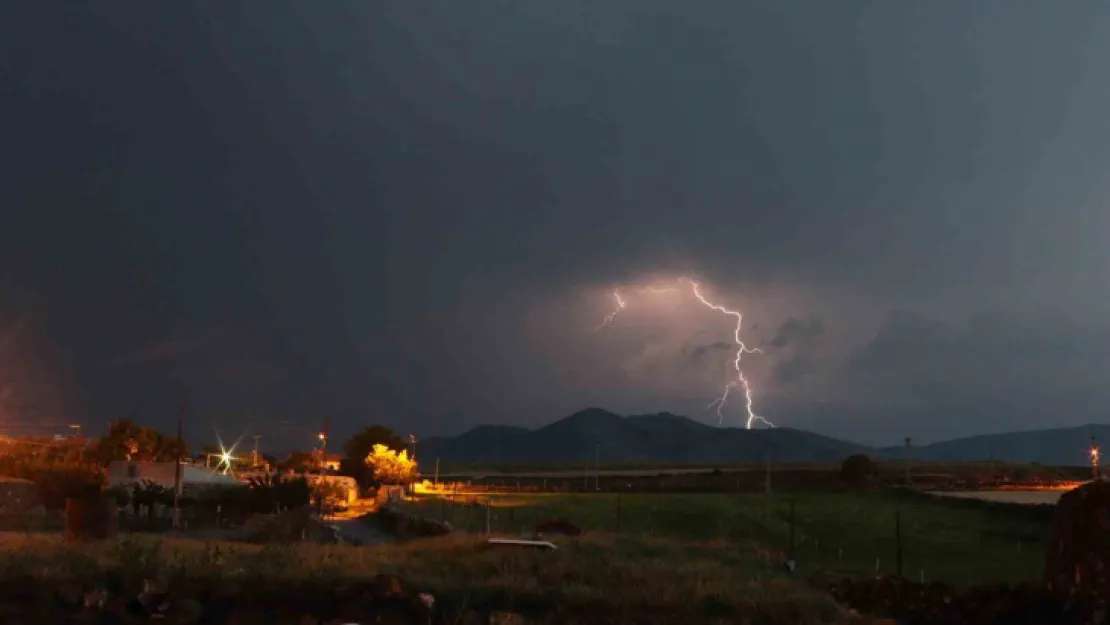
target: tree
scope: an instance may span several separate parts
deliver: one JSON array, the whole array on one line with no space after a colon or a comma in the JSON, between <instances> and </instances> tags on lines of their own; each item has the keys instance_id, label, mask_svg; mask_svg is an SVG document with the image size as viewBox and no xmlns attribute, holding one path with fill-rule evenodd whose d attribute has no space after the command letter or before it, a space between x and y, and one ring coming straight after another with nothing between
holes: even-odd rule
<instances>
[{"instance_id":1,"label":"tree","mask_svg":"<svg viewBox=\"0 0 1110 625\"><path fill-rule=\"evenodd\" d=\"M349 458L355 459L361 462L371 453L376 445L381 445L398 452L406 449L404 440L388 428L378 425L373 425L348 439L344 447L345 455Z\"/></svg>"},{"instance_id":2,"label":"tree","mask_svg":"<svg viewBox=\"0 0 1110 625\"><path fill-rule=\"evenodd\" d=\"M281 471L292 471L300 474L313 468L318 464L313 454L308 452L294 451L283 461L276 465Z\"/></svg>"},{"instance_id":3,"label":"tree","mask_svg":"<svg viewBox=\"0 0 1110 625\"><path fill-rule=\"evenodd\" d=\"M409 458L406 450L398 452L381 444L373 446L372 450L365 460L366 465L372 469L374 480L381 484L407 484L413 482L417 476L417 465L415 460Z\"/></svg>"},{"instance_id":4,"label":"tree","mask_svg":"<svg viewBox=\"0 0 1110 625\"><path fill-rule=\"evenodd\" d=\"M361 487L366 487L373 481L374 477L367 460L376 445L382 445L397 452L405 450L405 444L402 438L398 436L388 428L380 425L373 425L349 438L344 447L345 456L341 461L339 473L355 478Z\"/></svg>"},{"instance_id":5,"label":"tree","mask_svg":"<svg viewBox=\"0 0 1110 625\"><path fill-rule=\"evenodd\" d=\"M855 454L845 459L842 464L841 471L841 476L842 480L849 484L856 486L862 485L878 474L878 467L874 460L865 454Z\"/></svg>"},{"instance_id":6,"label":"tree","mask_svg":"<svg viewBox=\"0 0 1110 625\"><path fill-rule=\"evenodd\" d=\"M108 434L100 439L97 445L97 456L104 465L112 461L121 460L166 462L174 462L181 455L186 455L188 450L182 441L180 451L176 437L167 436L153 428L139 426L130 419L120 419L110 425Z\"/></svg>"}]
</instances>

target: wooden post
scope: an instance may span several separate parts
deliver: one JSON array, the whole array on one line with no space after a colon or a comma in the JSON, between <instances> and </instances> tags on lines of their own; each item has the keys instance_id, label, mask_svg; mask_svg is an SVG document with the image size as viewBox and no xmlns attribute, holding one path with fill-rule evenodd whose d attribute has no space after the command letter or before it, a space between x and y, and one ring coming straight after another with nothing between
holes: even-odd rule
<instances>
[{"instance_id":1,"label":"wooden post","mask_svg":"<svg viewBox=\"0 0 1110 625\"><path fill-rule=\"evenodd\" d=\"M789 559L794 561L795 557L795 501L792 497L790 501L789 516Z\"/></svg>"},{"instance_id":2,"label":"wooden post","mask_svg":"<svg viewBox=\"0 0 1110 625\"><path fill-rule=\"evenodd\" d=\"M896 573L899 578L903 578L903 553L902 546L901 523L901 518L900 511L896 510L895 513L895 532L896 554Z\"/></svg>"},{"instance_id":3,"label":"wooden post","mask_svg":"<svg viewBox=\"0 0 1110 625\"><path fill-rule=\"evenodd\" d=\"M766 457L765 487L765 494L770 495L772 491L771 472L771 466L770 453Z\"/></svg>"},{"instance_id":4,"label":"wooden post","mask_svg":"<svg viewBox=\"0 0 1110 625\"><path fill-rule=\"evenodd\" d=\"M911 437L906 437L904 442L905 444L905 464L904 468L905 472L905 487L909 488L912 486L911 471Z\"/></svg>"},{"instance_id":5,"label":"wooden post","mask_svg":"<svg viewBox=\"0 0 1110 625\"><path fill-rule=\"evenodd\" d=\"M180 406L179 417L177 425L177 437L176 442L177 450L175 461L174 488L173 499L173 511L172 524L174 529L180 529L180 500L182 489L182 474L183 436L182 432L185 409L185 402L182 398Z\"/></svg>"}]
</instances>

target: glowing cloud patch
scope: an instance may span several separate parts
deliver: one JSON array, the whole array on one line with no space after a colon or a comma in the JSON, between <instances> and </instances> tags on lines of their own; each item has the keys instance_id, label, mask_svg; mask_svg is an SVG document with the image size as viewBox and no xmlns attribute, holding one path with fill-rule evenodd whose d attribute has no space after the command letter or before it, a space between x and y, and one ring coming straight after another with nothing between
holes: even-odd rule
<instances>
[{"instance_id":1,"label":"glowing cloud patch","mask_svg":"<svg viewBox=\"0 0 1110 625\"><path fill-rule=\"evenodd\" d=\"M775 427L773 423L754 412L752 388L741 367L743 354L762 353L760 349L747 347L741 336L743 317L742 313L729 309L722 305L711 302L703 295L700 283L688 278L680 278L679 282L684 285L688 285L692 294L700 303L714 311L733 317L736 321L733 334L733 339L737 349L732 362L736 377L726 384L720 396L708 405L706 409L714 409L718 417L718 425L723 424L724 417L723 410L733 389L742 388L745 396L746 424L747 429L752 429L755 423L759 422L771 427ZM613 291L616 307L594 331L599 331L614 321L619 314L628 306L618 289ZM676 292L674 287L648 287L637 290L653 294Z\"/></svg>"}]
</instances>

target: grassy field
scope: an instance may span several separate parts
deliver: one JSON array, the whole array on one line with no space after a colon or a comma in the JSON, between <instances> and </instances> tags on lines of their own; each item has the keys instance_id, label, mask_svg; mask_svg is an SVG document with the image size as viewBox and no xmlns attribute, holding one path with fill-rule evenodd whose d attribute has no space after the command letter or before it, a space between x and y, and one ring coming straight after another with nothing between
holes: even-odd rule
<instances>
[{"instance_id":1,"label":"grassy field","mask_svg":"<svg viewBox=\"0 0 1110 625\"><path fill-rule=\"evenodd\" d=\"M267 612L267 622L293 622L306 602L336 601L330 595L381 573L399 575L421 591L431 592L448 608L447 623L477 622L451 616L453 612L509 610L535 616L537 623L615 622L668 623L709 623L714 616L767 615L769 623L840 623L837 608L829 596L773 571L742 547L721 542L692 543L658 538L636 538L599 534L562 542L558 552L489 548L481 537L460 535L373 547L298 545L279 547L140 536L69 548L56 535L0 534L0 596L11 580L37 579L40 586L73 581L98 584L113 578L120 587L139 588L145 579L161 580L177 593L209 603L213 592L254 598L248 603ZM344 617L358 619L354 611Z\"/></svg>"},{"instance_id":2,"label":"grassy field","mask_svg":"<svg viewBox=\"0 0 1110 625\"><path fill-rule=\"evenodd\" d=\"M265 610L256 620L228 617L227 622L295 622L311 602L316 613L359 622L358 604L375 574L395 574L409 581L411 590L432 592L447 609L447 623L486 622L449 616L508 610L530 615L535 623L707 623L711 622L848 623L829 595L800 579L822 570L830 577L868 577L895 572L894 513L900 514L905 576L965 585L1040 580L1051 509L888 492L805 493L771 496L748 494L616 494L499 496L487 510L495 533L524 534L535 520L563 516L587 531L580 539L553 539L560 547L553 552L490 547L483 542L487 508L425 497L405 504L409 511L434 519L442 518L473 532L371 547L305 545L266 546L137 535L92 545L66 546L57 534L0 533L0 618L8 604L19 606L32 600L19 594L34 586L39 606L53 606L52 590L76 581L82 585L110 583L133 592L146 580L161 580L181 595L194 598L204 607L228 604L219 597L236 596L228 610ZM788 552L793 541L799 569L789 576L767 550ZM36 622L53 622L44 611Z\"/></svg>"},{"instance_id":3,"label":"grassy field","mask_svg":"<svg viewBox=\"0 0 1110 625\"><path fill-rule=\"evenodd\" d=\"M955 583L1014 582L1040 579L1052 511L1041 507L1018 506L893 493L866 492L860 493L813 493L773 496L754 494L623 494L493 496L489 512L491 529L499 534L527 535L536 520L564 517L584 530L622 538L652 538L694 545L716 542L754 553L760 547L789 553L792 548L801 573L823 570L835 575L894 574L896 566L895 514L901 515L903 574L911 579ZM487 513L483 504L461 504L437 498L422 498L406 504L407 510L430 519L445 520L461 530L484 531Z\"/></svg>"},{"instance_id":4,"label":"grassy field","mask_svg":"<svg viewBox=\"0 0 1110 625\"><path fill-rule=\"evenodd\" d=\"M1055 505L1059 499L1068 490L979 490L975 491L960 491L940 492L936 493L937 496L954 498L973 499L995 502L1032 505Z\"/></svg>"}]
</instances>

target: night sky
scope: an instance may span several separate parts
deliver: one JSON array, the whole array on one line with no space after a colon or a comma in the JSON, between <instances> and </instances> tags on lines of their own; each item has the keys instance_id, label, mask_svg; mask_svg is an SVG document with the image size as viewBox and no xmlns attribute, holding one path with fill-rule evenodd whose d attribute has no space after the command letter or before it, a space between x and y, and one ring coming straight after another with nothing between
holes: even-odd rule
<instances>
[{"instance_id":1,"label":"night sky","mask_svg":"<svg viewBox=\"0 0 1110 625\"><path fill-rule=\"evenodd\" d=\"M339 437L372 422L421 436L458 433L481 422L537 426L591 405L623 413L669 411L716 424L706 405L728 380L730 321L681 296L633 293L633 288L696 276L709 297L746 313L744 339L766 353L745 357L758 412L776 423L868 443L896 444L907 434L923 442L970 434L1104 421L1110 404L1110 210L1110 80L1110 10L1098 3L997 0L966 2L663 0L497 0L266 2L59 2L28 0L0 3L0 423L10 431L79 421L95 433L120 416L172 429L180 397L188 398L191 438L257 432L278 445L306 444L325 416ZM594 333L623 285L630 305L611 326ZM725 424L740 424L743 410L732 404Z\"/></svg>"}]
</instances>

